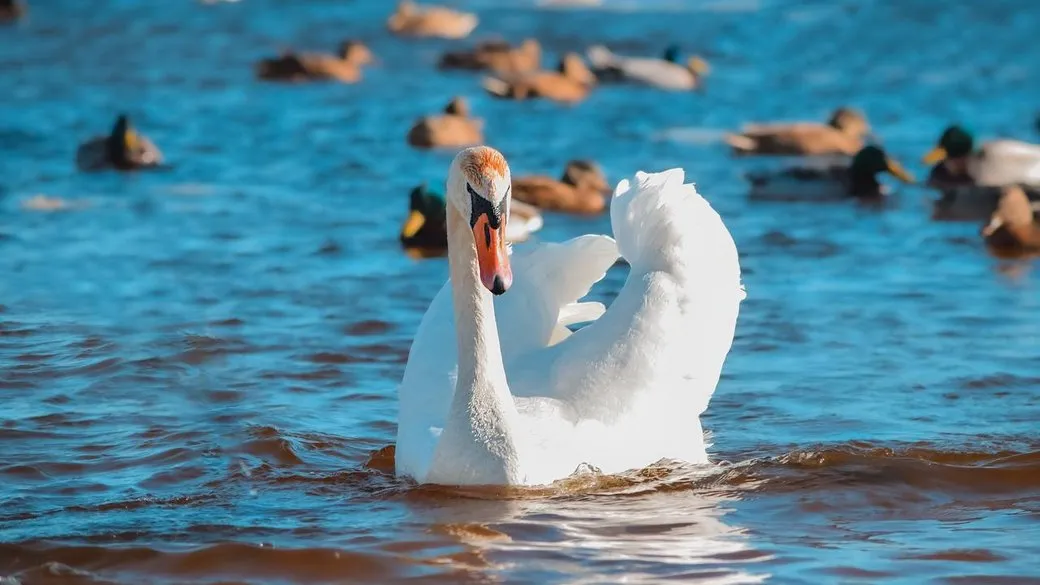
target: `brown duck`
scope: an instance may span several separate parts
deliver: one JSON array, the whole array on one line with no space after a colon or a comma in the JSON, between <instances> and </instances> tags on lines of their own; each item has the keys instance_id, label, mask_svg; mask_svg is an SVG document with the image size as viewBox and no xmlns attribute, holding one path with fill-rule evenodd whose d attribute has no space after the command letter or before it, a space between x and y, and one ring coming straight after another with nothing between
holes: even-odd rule
<instances>
[{"instance_id":1,"label":"brown duck","mask_svg":"<svg viewBox=\"0 0 1040 585\"><path fill-rule=\"evenodd\" d=\"M388 19L387 24L388 30L400 36L425 37L436 37L448 39L458 39L465 38L474 30L478 23L478 19L475 14L456 11L445 7L432 5L426 6L421 6L409 0L399 2L395 11Z\"/></svg>"},{"instance_id":2,"label":"brown duck","mask_svg":"<svg viewBox=\"0 0 1040 585\"><path fill-rule=\"evenodd\" d=\"M456 69L492 71L497 74L505 76L524 74L536 71L540 68L541 54L540 44L534 39L526 39L517 47L511 47L507 42L495 40L481 42L473 50L465 51L448 52L442 55L438 66L443 69Z\"/></svg>"},{"instance_id":3,"label":"brown duck","mask_svg":"<svg viewBox=\"0 0 1040 585\"><path fill-rule=\"evenodd\" d=\"M106 136L95 137L79 146L76 153L76 163L78 168L85 171L98 171L108 169L124 171L162 167L164 158L158 148L147 138L136 131L125 114L120 114L117 119L110 133Z\"/></svg>"},{"instance_id":4,"label":"brown duck","mask_svg":"<svg viewBox=\"0 0 1040 585\"><path fill-rule=\"evenodd\" d=\"M531 176L514 178L512 182L512 193L514 199L542 209L580 214L597 214L603 212L607 206L606 196L610 191L610 187L600 168L594 162L583 160L573 160L567 163L562 178L558 180L545 176Z\"/></svg>"},{"instance_id":5,"label":"brown duck","mask_svg":"<svg viewBox=\"0 0 1040 585\"><path fill-rule=\"evenodd\" d=\"M445 107L443 115L425 117L416 122L407 134L407 141L410 145L421 148L444 147L459 147L475 145L483 142L483 120L471 118L468 103L462 97L456 97Z\"/></svg>"},{"instance_id":6,"label":"brown duck","mask_svg":"<svg viewBox=\"0 0 1040 585\"><path fill-rule=\"evenodd\" d=\"M484 88L492 95L499 98L519 100L539 98L544 98L563 103L576 103L585 99L595 84L595 77L578 54L568 52L561 60L556 71L539 71L513 76L503 79L488 77L484 82Z\"/></svg>"},{"instance_id":7,"label":"brown duck","mask_svg":"<svg viewBox=\"0 0 1040 585\"><path fill-rule=\"evenodd\" d=\"M1037 221L1036 214L1037 210L1028 198L1025 191L1020 186L1009 186L1003 188L1001 197L989 223L982 230L982 234L988 246L998 251L1011 252L1040 252L1040 225Z\"/></svg>"},{"instance_id":8,"label":"brown duck","mask_svg":"<svg viewBox=\"0 0 1040 585\"><path fill-rule=\"evenodd\" d=\"M826 124L810 122L756 124L745 126L740 133L727 135L725 139L737 155L826 155L835 154L854 155L863 148L865 138L870 132L870 127L864 115L859 111L846 107L841 107L834 111Z\"/></svg>"},{"instance_id":9,"label":"brown duck","mask_svg":"<svg viewBox=\"0 0 1040 585\"><path fill-rule=\"evenodd\" d=\"M338 55L286 52L278 57L261 60L256 67L257 77L265 80L293 82L319 80L335 80L346 83L356 83L361 77L361 66L371 63L373 56L369 49L363 44L357 41L343 41Z\"/></svg>"}]
</instances>

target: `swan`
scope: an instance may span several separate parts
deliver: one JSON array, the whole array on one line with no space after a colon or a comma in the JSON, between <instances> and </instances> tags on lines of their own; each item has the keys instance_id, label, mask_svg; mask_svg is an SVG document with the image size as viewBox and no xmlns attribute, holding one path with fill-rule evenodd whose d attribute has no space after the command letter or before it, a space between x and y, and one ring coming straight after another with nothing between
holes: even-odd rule
<instances>
[{"instance_id":1,"label":"swan","mask_svg":"<svg viewBox=\"0 0 1040 585\"><path fill-rule=\"evenodd\" d=\"M503 236L510 217L511 174L500 152L484 145L463 150L453 159L446 184L449 280L437 294L420 322L398 391L399 405L395 465L397 475L422 483L458 485L545 485L590 465L607 474L640 468L665 458L695 463L708 462L699 416L707 406L732 343L739 305L744 298L736 247L720 217L684 178L683 169L637 174L617 185L610 210L614 237L587 234L561 243L547 243L510 253ZM580 301L621 255L632 266L627 280L608 310L598 303ZM584 322L588 325L572 333L566 326Z\"/></svg>"}]
</instances>

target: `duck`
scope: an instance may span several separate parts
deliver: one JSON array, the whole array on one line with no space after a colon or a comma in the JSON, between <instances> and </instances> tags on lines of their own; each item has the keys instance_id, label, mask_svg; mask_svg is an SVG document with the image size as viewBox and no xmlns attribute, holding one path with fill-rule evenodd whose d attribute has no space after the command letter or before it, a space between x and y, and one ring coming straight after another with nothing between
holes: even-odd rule
<instances>
[{"instance_id":1,"label":"duck","mask_svg":"<svg viewBox=\"0 0 1040 585\"><path fill-rule=\"evenodd\" d=\"M92 138L78 147L76 155L76 163L79 170L92 171L111 169L124 171L162 167L163 163L163 155L152 141L135 130L126 114L119 114L109 135Z\"/></svg>"},{"instance_id":2,"label":"duck","mask_svg":"<svg viewBox=\"0 0 1040 585\"><path fill-rule=\"evenodd\" d=\"M395 475L420 484L520 486L548 485L587 468L611 475L641 468L664 459L700 464L708 463L700 415L707 407L732 344L740 304L745 297L736 246L721 217L686 179L681 167L656 173L639 172L617 184L610 207L613 236L587 234L562 242L548 242L509 248L502 237L511 219L511 179L508 163L498 150L481 145L461 151L449 166L447 185L448 282L438 291L418 326L398 392L399 404L395 457ZM628 279L609 308L598 302L581 300L621 256L630 264Z\"/></svg>"},{"instance_id":3,"label":"duck","mask_svg":"<svg viewBox=\"0 0 1040 585\"><path fill-rule=\"evenodd\" d=\"M629 81L667 90L692 90L700 88L704 79L710 71L710 67L704 59L698 56L691 56L684 62L680 62L680 49L676 44L667 47L662 58L630 57L616 55L603 45L597 45L588 49L586 55L591 65L591 69L599 81Z\"/></svg>"},{"instance_id":4,"label":"duck","mask_svg":"<svg viewBox=\"0 0 1040 585\"><path fill-rule=\"evenodd\" d=\"M0 0L0 23L5 22L13 22L23 17L27 10L24 4L18 0Z\"/></svg>"},{"instance_id":5,"label":"duck","mask_svg":"<svg viewBox=\"0 0 1040 585\"><path fill-rule=\"evenodd\" d=\"M740 155L855 155L863 146L871 130L865 115L860 111L843 105L835 110L826 124L811 122L788 122L746 125L739 133L725 135L725 140L731 147L734 153Z\"/></svg>"},{"instance_id":6,"label":"duck","mask_svg":"<svg viewBox=\"0 0 1040 585\"><path fill-rule=\"evenodd\" d=\"M406 139L410 145L421 148L471 146L483 142L483 120L472 118L467 101L461 97L457 96L443 109L443 115L437 116L426 116L417 121L408 132Z\"/></svg>"},{"instance_id":7,"label":"duck","mask_svg":"<svg viewBox=\"0 0 1040 585\"><path fill-rule=\"evenodd\" d=\"M868 145L849 159L808 159L805 165L770 173L751 173L747 176L751 184L751 198L793 201L821 201L854 198L862 200L878 200L888 194L889 189L878 181L877 175L885 171L906 184L913 184L915 179L899 162L889 157L880 146Z\"/></svg>"},{"instance_id":8,"label":"duck","mask_svg":"<svg viewBox=\"0 0 1040 585\"><path fill-rule=\"evenodd\" d=\"M483 85L486 91L492 96L505 99L521 100L543 98L562 103L571 104L583 101L588 95L596 83L595 77L585 64L581 57L575 53L567 53L561 58L556 71L540 71L507 77L503 79L494 77L485 78Z\"/></svg>"},{"instance_id":9,"label":"duck","mask_svg":"<svg viewBox=\"0 0 1040 585\"><path fill-rule=\"evenodd\" d=\"M1040 210L1040 203L1031 202L1023 188L1014 185L1002 188L998 204L987 225L982 228L981 233L988 247L996 251L1009 253L1040 252L1040 224L1037 220L1037 214Z\"/></svg>"},{"instance_id":10,"label":"duck","mask_svg":"<svg viewBox=\"0 0 1040 585\"><path fill-rule=\"evenodd\" d=\"M518 75L536 71L540 68L541 58L541 47L536 39L527 38L518 47L511 47L507 42L496 40L480 42L473 50L448 52L442 55L438 66L443 69L459 69L485 71L490 71L500 75Z\"/></svg>"},{"instance_id":11,"label":"duck","mask_svg":"<svg viewBox=\"0 0 1040 585\"><path fill-rule=\"evenodd\" d=\"M443 250L447 248L446 206L444 198L428 189L425 183L413 188L409 195L409 213L402 227L400 234L401 245L407 249ZM514 201L510 211L511 218L505 234L506 242L517 243L525 241L543 226L543 219L538 210L532 206Z\"/></svg>"},{"instance_id":12,"label":"duck","mask_svg":"<svg viewBox=\"0 0 1040 585\"><path fill-rule=\"evenodd\" d=\"M264 80L298 82L296 81L334 80L346 83L354 83L360 80L362 76L361 67L372 63L373 55L367 46L357 40L347 40L340 44L338 55L286 52L278 57L264 59L256 64L256 76Z\"/></svg>"},{"instance_id":13,"label":"duck","mask_svg":"<svg viewBox=\"0 0 1040 585\"><path fill-rule=\"evenodd\" d=\"M610 188L602 171L595 163L585 160L572 160L567 163L562 176L559 180L544 176L533 176L519 177L513 180L512 195L515 201L526 203L545 210L557 211L591 215L603 212L606 208Z\"/></svg>"},{"instance_id":14,"label":"duck","mask_svg":"<svg viewBox=\"0 0 1040 585\"><path fill-rule=\"evenodd\" d=\"M389 31L399 36L424 37L435 37L447 39L461 39L467 37L476 27L479 21L475 14L457 11L443 6L430 5L422 6L410 0L404 0L399 2L394 13L388 18L387 27Z\"/></svg>"}]
</instances>

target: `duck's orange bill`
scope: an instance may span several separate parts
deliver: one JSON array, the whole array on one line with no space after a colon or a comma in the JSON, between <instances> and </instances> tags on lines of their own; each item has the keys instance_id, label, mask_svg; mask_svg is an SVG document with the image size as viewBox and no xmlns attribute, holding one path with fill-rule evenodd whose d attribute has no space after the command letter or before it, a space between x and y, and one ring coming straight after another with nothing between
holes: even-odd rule
<instances>
[{"instance_id":1,"label":"duck's orange bill","mask_svg":"<svg viewBox=\"0 0 1040 585\"><path fill-rule=\"evenodd\" d=\"M923 162L926 164L934 164L944 160L947 158L947 151L941 146L936 146L923 157Z\"/></svg>"},{"instance_id":2,"label":"duck's orange bill","mask_svg":"<svg viewBox=\"0 0 1040 585\"><path fill-rule=\"evenodd\" d=\"M405 238L410 238L415 236L423 226L425 223L426 219L424 215L418 211L412 210L402 227L401 236Z\"/></svg>"},{"instance_id":3,"label":"duck's orange bill","mask_svg":"<svg viewBox=\"0 0 1040 585\"><path fill-rule=\"evenodd\" d=\"M898 162L888 158L887 165L887 169L889 173L905 183L911 184L915 182L914 177Z\"/></svg>"},{"instance_id":4,"label":"duck's orange bill","mask_svg":"<svg viewBox=\"0 0 1040 585\"><path fill-rule=\"evenodd\" d=\"M482 284L491 292L496 295L503 294L512 284L512 274L505 242L505 218L503 217L498 229L492 229L487 214L481 214L473 225L473 231L477 255L479 274Z\"/></svg>"}]
</instances>

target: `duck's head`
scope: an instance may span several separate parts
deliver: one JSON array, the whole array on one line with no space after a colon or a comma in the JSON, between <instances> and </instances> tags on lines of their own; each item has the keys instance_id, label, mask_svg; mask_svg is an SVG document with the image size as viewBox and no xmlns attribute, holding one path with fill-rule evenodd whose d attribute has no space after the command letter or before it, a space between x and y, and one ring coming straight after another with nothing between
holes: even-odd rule
<instances>
[{"instance_id":1,"label":"duck's head","mask_svg":"<svg viewBox=\"0 0 1040 585\"><path fill-rule=\"evenodd\" d=\"M370 64L373 60L373 55L369 48L361 42L356 40L346 40L340 43L339 51L340 57L344 60L359 66Z\"/></svg>"},{"instance_id":2,"label":"duck's head","mask_svg":"<svg viewBox=\"0 0 1040 585\"><path fill-rule=\"evenodd\" d=\"M128 163L131 159L134 153L138 151L141 145L139 136L132 126L126 114L120 114L117 119L108 138L107 145L109 150L109 154L116 163Z\"/></svg>"},{"instance_id":3,"label":"duck's head","mask_svg":"<svg viewBox=\"0 0 1040 585\"><path fill-rule=\"evenodd\" d=\"M665 50L662 58L666 61L678 64L680 62L681 54L681 50L678 45L673 43L667 46Z\"/></svg>"},{"instance_id":4,"label":"duck's head","mask_svg":"<svg viewBox=\"0 0 1040 585\"><path fill-rule=\"evenodd\" d=\"M829 125L850 135L860 137L868 135L871 129L865 115L859 110L846 106L842 106L833 111L828 121Z\"/></svg>"},{"instance_id":5,"label":"duck's head","mask_svg":"<svg viewBox=\"0 0 1040 585\"><path fill-rule=\"evenodd\" d=\"M581 56L575 53L567 53L561 59L556 70L563 76L587 86L591 86L595 84L596 80L595 76L585 63Z\"/></svg>"},{"instance_id":6,"label":"duck's head","mask_svg":"<svg viewBox=\"0 0 1040 585\"><path fill-rule=\"evenodd\" d=\"M412 189L409 196L409 214L402 227L400 234L400 239L403 244L407 245L415 240L420 232L425 226L434 226L439 230L443 230L445 219L445 201L439 196L429 191L424 183Z\"/></svg>"},{"instance_id":7,"label":"duck's head","mask_svg":"<svg viewBox=\"0 0 1040 585\"><path fill-rule=\"evenodd\" d=\"M455 96L444 109L445 114L464 117L469 117L470 111L467 100L460 96Z\"/></svg>"},{"instance_id":8,"label":"duck's head","mask_svg":"<svg viewBox=\"0 0 1040 585\"><path fill-rule=\"evenodd\" d=\"M519 45L519 51L535 58L539 57L541 53L541 47L539 41L533 38L527 38Z\"/></svg>"},{"instance_id":9,"label":"duck's head","mask_svg":"<svg viewBox=\"0 0 1040 585\"><path fill-rule=\"evenodd\" d=\"M936 146L924 156L923 161L927 164L934 164L949 159L957 159L968 156L972 152L974 147L972 134L960 125L952 125L944 130Z\"/></svg>"},{"instance_id":10,"label":"duck's head","mask_svg":"<svg viewBox=\"0 0 1040 585\"><path fill-rule=\"evenodd\" d=\"M899 162L892 159L877 145L869 145L862 148L853 158L849 166L850 174L856 177L875 177L878 173L886 172L905 183L914 183L914 178Z\"/></svg>"},{"instance_id":11,"label":"duck's head","mask_svg":"<svg viewBox=\"0 0 1040 585\"><path fill-rule=\"evenodd\" d=\"M561 181L572 186L594 190L600 192L609 192L611 189L604 174L598 165L591 161L587 160L570 160L566 166Z\"/></svg>"},{"instance_id":12,"label":"duck's head","mask_svg":"<svg viewBox=\"0 0 1040 585\"><path fill-rule=\"evenodd\" d=\"M495 295L503 294L512 284L512 274L506 242L506 228L509 218L511 179L509 167L501 153L487 146L466 148L458 154L450 167L447 185L448 198L447 205L449 241L450 246L453 231L469 230L472 234L472 242L481 284Z\"/></svg>"}]
</instances>

